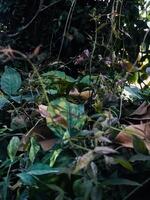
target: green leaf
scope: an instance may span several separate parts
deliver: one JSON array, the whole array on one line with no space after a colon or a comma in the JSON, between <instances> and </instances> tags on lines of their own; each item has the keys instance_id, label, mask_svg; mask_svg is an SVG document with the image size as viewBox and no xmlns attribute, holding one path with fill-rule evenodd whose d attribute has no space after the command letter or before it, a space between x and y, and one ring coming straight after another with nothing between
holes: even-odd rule
<instances>
[{"instance_id":1,"label":"green leaf","mask_svg":"<svg viewBox=\"0 0 150 200\"><path fill-rule=\"evenodd\" d=\"M2 191L2 196L3 198L1 199L6 200L8 199L8 190L10 183L10 178L8 177L4 177L2 184L3 185L2 189L1 193Z\"/></svg>"},{"instance_id":2,"label":"green leaf","mask_svg":"<svg viewBox=\"0 0 150 200\"><path fill-rule=\"evenodd\" d=\"M8 154L10 158L11 162L13 162L15 158L17 152L20 145L20 141L19 137L16 137L16 136L12 138L9 143L7 147Z\"/></svg>"},{"instance_id":3,"label":"green leaf","mask_svg":"<svg viewBox=\"0 0 150 200\"><path fill-rule=\"evenodd\" d=\"M29 198L29 193L28 189L24 189L26 190L20 190L17 195L16 200L28 200Z\"/></svg>"},{"instance_id":4,"label":"green leaf","mask_svg":"<svg viewBox=\"0 0 150 200\"><path fill-rule=\"evenodd\" d=\"M120 178L114 178L112 179L108 179L108 180L103 182L102 184L105 185L126 185L134 186L138 186L142 185L137 182L126 179Z\"/></svg>"},{"instance_id":5,"label":"green leaf","mask_svg":"<svg viewBox=\"0 0 150 200\"><path fill-rule=\"evenodd\" d=\"M83 186L82 188L83 180L84 179L76 179L78 180L74 181L73 186L73 190L75 195L78 196L82 196L84 193Z\"/></svg>"},{"instance_id":6,"label":"green leaf","mask_svg":"<svg viewBox=\"0 0 150 200\"><path fill-rule=\"evenodd\" d=\"M49 165L38 163L34 165L30 168L29 169L26 173L30 175L43 175L50 174L54 174L62 172L60 169L53 168L49 167Z\"/></svg>"},{"instance_id":7,"label":"green leaf","mask_svg":"<svg viewBox=\"0 0 150 200\"><path fill-rule=\"evenodd\" d=\"M59 80L63 80L63 81L72 83L75 82L75 81L76 80L71 77L67 75L63 72L55 70L56 71L50 71L46 73L45 72L42 76L46 78L50 78L55 80L53 81Z\"/></svg>"},{"instance_id":8,"label":"green leaf","mask_svg":"<svg viewBox=\"0 0 150 200\"><path fill-rule=\"evenodd\" d=\"M103 198L102 199L103 195L102 191L101 186L100 188L97 184L97 186L92 187L92 190L90 196L91 194L91 200L102 200Z\"/></svg>"},{"instance_id":9,"label":"green leaf","mask_svg":"<svg viewBox=\"0 0 150 200\"><path fill-rule=\"evenodd\" d=\"M5 68L5 72L3 74L1 78L1 88L7 95L12 96L10 95L15 95L18 90L21 86L21 82L22 83L20 74L14 69L10 67L6 66Z\"/></svg>"},{"instance_id":10,"label":"green leaf","mask_svg":"<svg viewBox=\"0 0 150 200\"><path fill-rule=\"evenodd\" d=\"M24 172L22 173L17 174L17 175L21 180L24 185L28 185L31 186L36 185L36 181L33 176L30 175Z\"/></svg>"},{"instance_id":11,"label":"green leaf","mask_svg":"<svg viewBox=\"0 0 150 200\"><path fill-rule=\"evenodd\" d=\"M48 187L52 190L58 193L58 196L54 199L57 200L64 200L65 194L65 193L62 188L54 184L47 184Z\"/></svg>"},{"instance_id":12,"label":"green leaf","mask_svg":"<svg viewBox=\"0 0 150 200\"><path fill-rule=\"evenodd\" d=\"M86 118L84 111L84 106L83 104L79 104L77 105L73 103L68 102L65 98L59 98L51 102L51 106L52 105L56 113L58 113L66 119L68 123L68 127L70 131L72 128L81 129L85 122ZM53 112L48 108L48 110L51 114Z\"/></svg>"},{"instance_id":13,"label":"green leaf","mask_svg":"<svg viewBox=\"0 0 150 200\"><path fill-rule=\"evenodd\" d=\"M138 76L139 78L138 72L133 72L135 73L131 73L128 78L128 82L130 83L134 83L133 84L138 82Z\"/></svg>"},{"instance_id":14,"label":"green leaf","mask_svg":"<svg viewBox=\"0 0 150 200\"><path fill-rule=\"evenodd\" d=\"M36 178L37 180L36 176L38 176L50 174L55 174L62 173L65 171L61 169L52 168L48 167L50 166L45 164L39 163L38 163L33 165L26 171L18 174L17 175L25 185L35 185L36 183Z\"/></svg>"},{"instance_id":15,"label":"green leaf","mask_svg":"<svg viewBox=\"0 0 150 200\"><path fill-rule=\"evenodd\" d=\"M92 181L89 180L79 179L75 181L73 185L74 194L78 197L82 197L83 200L85 200L89 199L90 193L92 189L93 183L92 185Z\"/></svg>"},{"instance_id":16,"label":"green leaf","mask_svg":"<svg viewBox=\"0 0 150 200\"><path fill-rule=\"evenodd\" d=\"M62 195L62 193L58 195L55 199L56 200L64 200L64 192Z\"/></svg>"},{"instance_id":17,"label":"green leaf","mask_svg":"<svg viewBox=\"0 0 150 200\"><path fill-rule=\"evenodd\" d=\"M0 109L2 109L5 105L9 103L9 99L8 101L4 96L0 96Z\"/></svg>"},{"instance_id":18,"label":"green leaf","mask_svg":"<svg viewBox=\"0 0 150 200\"><path fill-rule=\"evenodd\" d=\"M31 144L29 152L29 158L31 162L34 162L36 156L40 149L40 147L36 142L36 141L32 136L30 143L31 141Z\"/></svg>"},{"instance_id":19,"label":"green leaf","mask_svg":"<svg viewBox=\"0 0 150 200\"><path fill-rule=\"evenodd\" d=\"M27 127L27 124L25 119L23 115L18 115L12 118L10 126L12 130L22 129Z\"/></svg>"},{"instance_id":20,"label":"green leaf","mask_svg":"<svg viewBox=\"0 0 150 200\"><path fill-rule=\"evenodd\" d=\"M83 200L85 200L89 199L89 198L93 185L91 180L86 180L84 183L83 188L84 186L84 192L85 190L84 195L84 196Z\"/></svg>"},{"instance_id":21,"label":"green leaf","mask_svg":"<svg viewBox=\"0 0 150 200\"><path fill-rule=\"evenodd\" d=\"M130 171L133 171L133 168L131 164L129 164L131 163L127 161L127 160L119 158L120 159L114 159L115 163L116 162L126 169Z\"/></svg>"},{"instance_id":22,"label":"green leaf","mask_svg":"<svg viewBox=\"0 0 150 200\"><path fill-rule=\"evenodd\" d=\"M56 149L56 151L55 149L51 155L50 160L50 167L53 167L54 163L55 165L56 160L62 151L62 149Z\"/></svg>"},{"instance_id":23,"label":"green leaf","mask_svg":"<svg viewBox=\"0 0 150 200\"><path fill-rule=\"evenodd\" d=\"M148 150L144 142L145 141L142 141L139 137L135 136L133 136L133 144L134 150L138 153L146 154L147 155L148 154Z\"/></svg>"},{"instance_id":24,"label":"green leaf","mask_svg":"<svg viewBox=\"0 0 150 200\"><path fill-rule=\"evenodd\" d=\"M81 84L85 85L90 86L93 81L96 80L97 77L95 76L86 75L88 76L84 76L80 81L79 79L79 86Z\"/></svg>"},{"instance_id":25,"label":"green leaf","mask_svg":"<svg viewBox=\"0 0 150 200\"><path fill-rule=\"evenodd\" d=\"M141 100L142 98L140 94L140 89L134 86L129 86L131 87L125 86L123 92L123 93L125 96L126 97L132 100L134 99L132 98L139 99Z\"/></svg>"},{"instance_id":26,"label":"green leaf","mask_svg":"<svg viewBox=\"0 0 150 200\"><path fill-rule=\"evenodd\" d=\"M37 96L38 98L38 93L36 92L27 92L26 94L17 96L11 96L10 99L20 104L23 100L29 102L29 103L33 103L35 100Z\"/></svg>"},{"instance_id":27,"label":"green leaf","mask_svg":"<svg viewBox=\"0 0 150 200\"><path fill-rule=\"evenodd\" d=\"M150 156L148 155L139 154L135 155L130 158L130 162L143 161L150 161Z\"/></svg>"}]
</instances>

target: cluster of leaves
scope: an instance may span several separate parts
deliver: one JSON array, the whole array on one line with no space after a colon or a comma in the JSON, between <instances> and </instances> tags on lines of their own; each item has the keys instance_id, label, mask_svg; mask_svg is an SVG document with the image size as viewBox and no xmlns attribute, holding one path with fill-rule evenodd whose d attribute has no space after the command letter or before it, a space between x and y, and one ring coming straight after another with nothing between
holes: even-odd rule
<instances>
[{"instance_id":1,"label":"cluster of leaves","mask_svg":"<svg viewBox=\"0 0 150 200\"><path fill-rule=\"evenodd\" d=\"M0 53L1 63L4 67L1 71L0 87L1 91L0 98L0 199L4 200L11 199L25 199L88 200L137 199L141 190L149 181L150 164L149 129L149 83L145 82L149 72L149 53L150 34L147 23L148 17L143 19L140 14L146 1L131 0L103 1L53 0L49 2L45 0L17 1L6 1L0 1L1 31L1 44ZM132 112L139 106L138 110ZM131 127L126 125L132 123Z\"/></svg>"}]
</instances>

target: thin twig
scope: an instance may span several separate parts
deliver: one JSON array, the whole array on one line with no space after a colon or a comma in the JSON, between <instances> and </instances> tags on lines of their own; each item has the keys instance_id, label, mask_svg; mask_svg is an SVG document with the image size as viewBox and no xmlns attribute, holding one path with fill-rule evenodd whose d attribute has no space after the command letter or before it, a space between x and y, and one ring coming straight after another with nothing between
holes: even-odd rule
<instances>
[{"instance_id":1,"label":"thin twig","mask_svg":"<svg viewBox=\"0 0 150 200\"><path fill-rule=\"evenodd\" d=\"M49 4L49 5L43 7L40 11L41 12L45 11L45 10L50 8L52 6L60 2L61 1L63 0L58 0L54 2Z\"/></svg>"},{"instance_id":2,"label":"thin twig","mask_svg":"<svg viewBox=\"0 0 150 200\"><path fill-rule=\"evenodd\" d=\"M74 10L76 4L76 0L73 0L72 4L69 11L67 19L65 25L64 29L63 36L60 47L60 50L59 51L57 60L59 61L59 60L62 50L65 38L67 31L67 27L69 30L69 25L68 27L70 17L71 17Z\"/></svg>"},{"instance_id":3,"label":"thin twig","mask_svg":"<svg viewBox=\"0 0 150 200\"><path fill-rule=\"evenodd\" d=\"M18 35L32 24L32 22L36 19L40 12L42 8L43 2L43 0L40 0L39 8L38 9L32 19L25 25L21 28L20 28L18 32L11 34L8 35L8 37L16 37Z\"/></svg>"},{"instance_id":4,"label":"thin twig","mask_svg":"<svg viewBox=\"0 0 150 200\"><path fill-rule=\"evenodd\" d=\"M19 31L15 32L17 33L8 34L8 38L9 36L10 38L18 36L19 34L29 27L38 16L40 13L53 6L63 0L58 0L54 2L49 4L50 5L44 6L43 7L43 2L45 1L41 0L40 0L39 7L32 19L25 25L20 28Z\"/></svg>"},{"instance_id":5,"label":"thin twig","mask_svg":"<svg viewBox=\"0 0 150 200\"><path fill-rule=\"evenodd\" d=\"M145 180L142 184L138 186L134 189L126 196L125 197L123 200L127 200L136 192L147 183L150 181L150 176L149 178Z\"/></svg>"}]
</instances>

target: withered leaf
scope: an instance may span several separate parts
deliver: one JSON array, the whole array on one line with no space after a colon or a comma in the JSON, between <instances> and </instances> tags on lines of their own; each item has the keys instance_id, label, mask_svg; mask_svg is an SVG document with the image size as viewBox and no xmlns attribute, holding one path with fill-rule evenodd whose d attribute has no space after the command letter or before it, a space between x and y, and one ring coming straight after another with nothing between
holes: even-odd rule
<instances>
[{"instance_id":1,"label":"withered leaf","mask_svg":"<svg viewBox=\"0 0 150 200\"><path fill-rule=\"evenodd\" d=\"M150 120L150 104L149 104L145 102L144 102L131 114L130 115L127 119L128 119L139 121L146 120Z\"/></svg>"},{"instance_id":2,"label":"withered leaf","mask_svg":"<svg viewBox=\"0 0 150 200\"><path fill-rule=\"evenodd\" d=\"M142 123L144 124L132 125L128 126L122 131L118 134L116 138L116 142L120 144L125 147L133 148L133 136L135 136L139 138L143 141L144 141L145 144L148 150L150 150L150 123Z\"/></svg>"}]
</instances>

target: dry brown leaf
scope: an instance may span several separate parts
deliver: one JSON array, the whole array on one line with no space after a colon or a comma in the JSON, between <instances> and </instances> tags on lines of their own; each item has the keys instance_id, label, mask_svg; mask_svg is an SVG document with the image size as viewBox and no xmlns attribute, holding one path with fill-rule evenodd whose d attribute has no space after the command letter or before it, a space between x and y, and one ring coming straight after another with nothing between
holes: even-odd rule
<instances>
[{"instance_id":1,"label":"dry brown leaf","mask_svg":"<svg viewBox=\"0 0 150 200\"><path fill-rule=\"evenodd\" d=\"M134 69L134 67L132 63L127 60L122 60L120 63L123 69L124 69L128 72L132 72Z\"/></svg>"},{"instance_id":2,"label":"dry brown leaf","mask_svg":"<svg viewBox=\"0 0 150 200\"><path fill-rule=\"evenodd\" d=\"M46 151L52 149L52 148L58 141L57 139L51 138L52 139L47 138L43 139L42 134L40 137L38 134L37 136L35 132L33 136L32 134L32 138L34 135L35 137L36 135L37 141L41 146L44 151ZM26 140L26 136L25 136L23 137L22 138L22 144L19 149L21 151L26 151L27 149L26 150L26 145L28 145L29 140ZM37 137L38 136L38 139Z\"/></svg>"},{"instance_id":3,"label":"dry brown leaf","mask_svg":"<svg viewBox=\"0 0 150 200\"><path fill-rule=\"evenodd\" d=\"M67 127L67 122L64 117L63 118L60 114L55 116L52 120L50 114L48 111L48 106L46 106L42 104L38 106L38 111L42 117L46 118L48 122L49 120L51 123L53 119L53 123L54 122L58 124L63 125L65 127Z\"/></svg>"},{"instance_id":4,"label":"dry brown leaf","mask_svg":"<svg viewBox=\"0 0 150 200\"><path fill-rule=\"evenodd\" d=\"M81 98L81 99L86 101L87 100L92 96L92 90L88 90L81 92L79 92L77 88L75 88L69 92L69 95L73 97L77 97Z\"/></svg>"},{"instance_id":5,"label":"dry brown leaf","mask_svg":"<svg viewBox=\"0 0 150 200\"><path fill-rule=\"evenodd\" d=\"M33 54L35 56L37 56L39 53L42 46L43 45L39 45L34 49Z\"/></svg>"},{"instance_id":6,"label":"dry brown leaf","mask_svg":"<svg viewBox=\"0 0 150 200\"><path fill-rule=\"evenodd\" d=\"M80 93L80 97L84 100L88 100L92 95L92 91L90 90L86 90L88 91L84 91Z\"/></svg>"},{"instance_id":7,"label":"dry brown leaf","mask_svg":"<svg viewBox=\"0 0 150 200\"><path fill-rule=\"evenodd\" d=\"M76 173L82 169L86 168L89 164L89 163L95 159L96 154L104 155L118 153L117 151L109 147L103 146L99 146L101 147L95 147L95 149L93 150L91 150L87 153L82 156L78 157L75 165L75 170L74 168L73 173Z\"/></svg>"},{"instance_id":8,"label":"dry brown leaf","mask_svg":"<svg viewBox=\"0 0 150 200\"><path fill-rule=\"evenodd\" d=\"M44 151L46 151L52 149L52 148L57 142L57 140L55 139L45 139L47 140L43 140L39 141L39 143Z\"/></svg>"},{"instance_id":9,"label":"dry brown leaf","mask_svg":"<svg viewBox=\"0 0 150 200\"><path fill-rule=\"evenodd\" d=\"M35 137L38 143L41 144L42 149L45 151L52 148L55 143L56 145L57 140L52 137L52 133L50 129L45 125L47 124L40 124L36 123L36 125L30 129L27 133L22 136L21 142L22 144L19 150L22 151L26 151L28 147L29 142L31 137Z\"/></svg>"},{"instance_id":10,"label":"dry brown leaf","mask_svg":"<svg viewBox=\"0 0 150 200\"><path fill-rule=\"evenodd\" d=\"M66 119L60 115L56 115L58 116L55 116L54 121L55 123L63 125L65 127L69 126L67 124L67 123Z\"/></svg>"},{"instance_id":11,"label":"dry brown leaf","mask_svg":"<svg viewBox=\"0 0 150 200\"><path fill-rule=\"evenodd\" d=\"M150 105L149 105L146 104L148 103L144 102L129 116L138 115L145 115L143 114L147 113L148 106L149 106L150 106Z\"/></svg>"},{"instance_id":12,"label":"dry brown leaf","mask_svg":"<svg viewBox=\"0 0 150 200\"><path fill-rule=\"evenodd\" d=\"M42 117L46 118L50 117L50 115L48 111L48 106L46 106L42 104L38 106L38 110Z\"/></svg>"},{"instance_id":13,"label":"dry brown leaf","mask_svg":"<svg viewBox=\"0 0 150 200\"><path fill-rule=\"evenodd\" d=\"M9 185L9 188L13 191L17 189L17 188L21 188L22 184L20 181L17 181L14 185L10 186L12 185Z\"/></svg>"},{"instance_id":14,"label":"dry brown leaf","mask_svg":"<svg viewBox=\"0 0 150 200\"><path fill-rule=\"evenodd\" d=\"M150 120L150 104L148 104L145 102L144 102L127 118L130 119L139 121L146 120Z\"/></svg>"},{"instance_id":15,"label":"dry brown leaf","mask_svg":"<svg viewBox=\"0 0 150 200\"><path fill-rule=\"evenodd\" d=\"M132 125L128 126L122 131L118 134L115 140L117 140L115 141L125 147L133 148L133 141L132 143L133 137L131 136L135 136L134 135L138 137L143 140L148 150L150 150L150 123L146 123L144 124Z\"/></svg>"}]
</instances>

